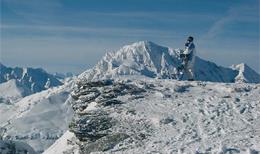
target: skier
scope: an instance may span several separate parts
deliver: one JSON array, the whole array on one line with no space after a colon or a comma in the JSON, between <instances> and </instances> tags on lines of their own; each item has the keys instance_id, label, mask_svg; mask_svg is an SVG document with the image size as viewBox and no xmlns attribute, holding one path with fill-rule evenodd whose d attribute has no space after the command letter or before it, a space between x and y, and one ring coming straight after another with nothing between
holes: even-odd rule
<instances>
[{"instance_id":1,"label":"skier","mask_svg":"<svg viewBox=\"0 0 260 154\"><path fill-rule=\"evenodd\" d=\"M189 81L194 81L194 70L193 66L195 61L195 56L196 52L194 43L193 42L193 37L191 36L189 36L185 44L185 48L183 52L183 53L180 54L180 58L184 61L183 62L182 66L178 68L178 71L184 71L184 72L187 76Z\"/></svg>"}]
</instances>

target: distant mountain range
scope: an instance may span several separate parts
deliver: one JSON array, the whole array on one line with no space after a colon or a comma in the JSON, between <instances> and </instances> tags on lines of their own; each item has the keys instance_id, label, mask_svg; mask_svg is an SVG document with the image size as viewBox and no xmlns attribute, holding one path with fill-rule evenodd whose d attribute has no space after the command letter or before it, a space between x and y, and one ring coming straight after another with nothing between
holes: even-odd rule
<instances>
[{"instance_id":1,"label":"distant mountain range","mask_svg":"<svg viewBox=\"0 0 260 154\"><path fill-rule=\"evenodd\" d=\"M19 98L33 94L52 87L58 86L63 84L62 82L58 80L55 76L48 73L42 69L40 68L24 68L16 67L14 68L8 67L0 63L0 95L1 99L7 99L11 101L15 101Z\"/></svg>"}]
</instances>

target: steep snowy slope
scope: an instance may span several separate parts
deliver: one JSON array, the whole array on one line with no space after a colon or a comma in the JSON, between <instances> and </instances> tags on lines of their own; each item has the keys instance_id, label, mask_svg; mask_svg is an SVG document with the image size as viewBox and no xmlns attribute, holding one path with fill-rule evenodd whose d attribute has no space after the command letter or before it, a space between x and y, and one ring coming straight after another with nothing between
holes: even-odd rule
<instances>
[{"instance_id":1,"label":"steep snowy slope","mask_svg":"<svg viewBox=\"0 0 260 154\"><path fill-rule=\"evenodd\" d=\"M93 69L87 71L80 75L80 78L84 78L90 80L102 79L111 78L115 78L119 76L130 75L141 75L153 78L174 79L176 78L174 74L177 67L181 64L181 60L179 59L180 49L175 50L165 47L160 46L154 43L147 41L142 41L133 44L125 46L118 51L114 52L107 53L98 63ZM229 68L225 68L208 61L206 61L198 57L197 56L195 64L195 79L201 81L224 82L232 82L239 81L235 78L239 75L239 71ZM246 82L260 83L260 80L256 80L256 78L260 78L260 75L256 73L253 78L248 76L252 75L251 71L247 71L243 73L247 78Z\"/></svg>"},{"instance_id":2,"label":"steep snowy slope","mask_svg":"<svg viewBox=\"0 0 260 154\"><path fill-rule=\"evenodd\" d=\"M5 83L4 87L9 87L8 91L9 90L14 91L20 91L17 93L23 97L38 92L42 91L55 86L62 85L62 83L52 75L47 73L43 69L25 68L21 68L17 67L13 68L7 67L0 63L0 85L4 83ZM4 92L5 91L2 91L3 93L0 96L1 97L8 100L8 98L11 102L15 102L19 99L13 99L18 95L12 96L11 97L9 92L9 91ZM6 83L6 82L11 80L15 80L15 82L13 81ZM10 97L6 98L5 95L9 95ZM14 90L10 89L12 87L16 88ZM2 87L4 86L0 86L0 88ZM5 90L4 89L0 89L1 90Z\"/></svg>"},{"instance_id":3,"label":"steep snowy slope","mask_svg":"<svg viewBox=\"0 0 260 154\"><path fill-rule=\"evenodd\" d=\"M75 114L69 130L74 133L77 139L73 139L73 135L67 133L50 148L46 152L46 154L60 154L68 149L68 153L78 150L83 153L114 153L123 154L170 153L246 153L251 154L260 152L260 84L232 83L218 83L195 81L194 82L170 80L155 79L136 77L91 82L80 80L72 93L73 100L72 105Z\"/></svg>"},{"instance_id":4,"label":"steep snowy slope","mask_svg":"<svg viewBox=\"0 0 260 154\"><path fill-rule=\"evenodd\" d=\"M16 103L14 104L8 104L0 103L0 127L5 130L4 138L27 143L34 148L36 152L41 152L47 148L55 142L68 128L68 123L72 115L72 111L70 106L68 102L66 101L72 89L74 82L73 80L61 86L57 87L50 88L47 90L25 97Z\"/></svg>"}]
</instances>

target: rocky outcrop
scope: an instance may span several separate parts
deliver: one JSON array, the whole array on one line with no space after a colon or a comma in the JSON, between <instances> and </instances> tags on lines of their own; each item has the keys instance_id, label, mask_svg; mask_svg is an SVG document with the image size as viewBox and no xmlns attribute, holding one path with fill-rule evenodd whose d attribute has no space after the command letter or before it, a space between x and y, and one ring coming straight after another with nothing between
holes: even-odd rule
<instances>
[{"instance_id":1,"label":"rocky outcrop","mask_svg":"<svg viewBox=\"0 0 260 154\"><path fill-rule=\"evenodd\" d=\"M88 82L86 81L79 81L77 85L71 95L72 99L72 107L75 112L74 118L73 119L69 126L71 132L73 132L80 142L81 152L84 153L89 153L97 151L105 151L111 149L119 143L124 140L131 137L127 132L122 129L117 129L123 127L117 119L112 114L116 112L120 113L123 112L123 108L120 106L127 102L119 101L118 97L130 96L133 98L140 97L145 91L144 89L132 84L127 84L127 81L122 81L118 82L111 80L103 80L101 81Z\"/></svg>"}]
</instances>

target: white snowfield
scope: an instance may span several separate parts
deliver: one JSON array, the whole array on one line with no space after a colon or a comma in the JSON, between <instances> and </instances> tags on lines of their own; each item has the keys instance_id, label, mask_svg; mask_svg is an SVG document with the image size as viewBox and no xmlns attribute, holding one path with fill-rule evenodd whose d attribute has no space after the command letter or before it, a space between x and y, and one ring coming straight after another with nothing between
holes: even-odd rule
<instances>
[{"instance_id":1,"label":"white snowfield","mask_svg":"<svg viewBox=\"0 0 260 154\"><path fill-rule=\"evenodd\" d=\"M192 82L163 79L154 79L135 77L131 77L117 80L121 82L125 81L129 84L135 85L146 90L146 92L137 96L129 95L121 96L116 99L123 102L123 105L107 107L109 111L109 116L119 122L109 130L114 132L127 133L130 137L119 143L114 147L107 151L97 151L92 153L144 154L153 153L169 154L178 153L243 153L254 154L260 152L260 84L232 83L217 83L196 81ZM77 142L71 133L67 133L47 150L44 154L61 154L67 151L76 153L79 148L77 144L70 142ZM101 107L94 107L91 105L86 109L87 111L101 109Z\"/></svg>"},{"instance_id":2,"label":"white snowfield","mask_svg":"<svg viewBox=\"0 0 260 154\"><path fill-rule=\"evenodd\" d=\"M4 138L18 141L25 142L34 148L35 152L42 152L52 144L67 130L69 121L72 116L72 111L69 104L67 100L72 89L74 82L75 81L71 81L61 86L52 88L23 98L19 101L14 104L9 104L1 103L0 106L0 127L4 128Z\"/></svg>"}]
</instances>

